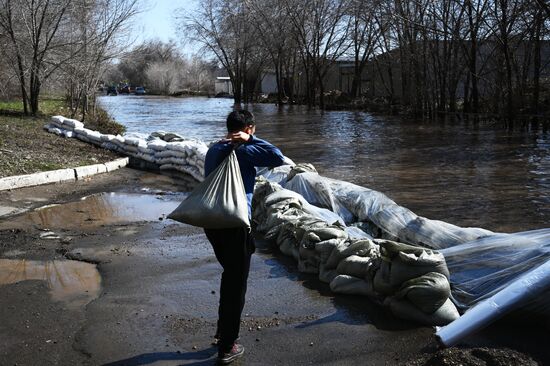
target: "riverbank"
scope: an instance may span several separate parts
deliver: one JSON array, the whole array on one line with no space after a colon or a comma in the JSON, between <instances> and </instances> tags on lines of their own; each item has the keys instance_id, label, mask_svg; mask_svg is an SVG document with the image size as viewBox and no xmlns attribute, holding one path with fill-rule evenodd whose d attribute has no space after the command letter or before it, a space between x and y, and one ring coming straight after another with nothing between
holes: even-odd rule
<instances>
[{"instance_id":1,"label":"riverbank","mask_svg":"<svg viewBox=\"0 0 550 366\"><path fill-rule=\"evenodd\" d=\"M62 169L107 162L119 158L120 155L74 139L66 139L47 132L43 128L52 115L68 112L62 99L49 99L41 103L42 115L37 117L22 116L22 106L17 102L0 102L0 178L10 176L36 173L51 170ZM104 117L86 124L95 129L101 127L111 130L116 127L123 132L123 125L115 126Z\"/></svg>"},{"instance_id":2,"label":"riverbank","mask_svg":"<svg viewBox=\"0 0 550 366\"><path fill-rule=\"evenodd\" d=\"M30 273L35 263L96 263L99 276L87 281L74 281L74 274L85 275L84 267L75 272L58 271L60 282L70 285L62 288L53 281L21 281L3 285L0 300L0 364L113 365L138 365L152 363L166 365L214 365L216 349L210 345L215 329L220 268L202 230L165 220L163 216L181 201L183 188L168 177L125 168L87 181L28 188L0 193L0 204L17 202L23 208L46 208L4 220L0 225L0 268L6 268L6 263ZM300 273L294 262L259 240L257 253L253 257L249 287L240 338L247 348L243 364L254 365L276 364L281 365L319 364L336 365L362 364L377 365L534 365L548 360L548 351L544 346L544 332L524 326L497 325L468 339L458 348L439 350L433 338L433 329L402 321L360 296L333 295L327 286L311 275Z\"/></svg>"}]
</instances>

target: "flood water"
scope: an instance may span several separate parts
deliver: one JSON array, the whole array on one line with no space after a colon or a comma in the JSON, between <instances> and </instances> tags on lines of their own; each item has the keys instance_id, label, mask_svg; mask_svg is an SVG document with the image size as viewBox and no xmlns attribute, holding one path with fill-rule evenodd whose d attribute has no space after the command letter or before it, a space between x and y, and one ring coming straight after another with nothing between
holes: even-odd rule
<instances>
[{"instance_id":1,"label":"flood water","mask_svg":"<svg viewBox=\"0 0 550 366\"><path fill-rule=\"evenodd\" d=\"M35 210L16 219L26 223L31 223L41 228L53 229L84 228L97 227L103 225L140 221L156 221L163 219L179 205L184 198L184 195L166 195L123 193L110 192L87 196L80 200L59 205L48 206Z\"/></svg>"},{"instance_id":2,"label":"flood water","mask_svg":"<svg viewBox=\"0 0 550 366\"><path fill-rule=\"evenodd\" d=\"M433 219L438 219L462 226L476 226L496 231L515 232L550 226L550 131L542 125L535 129L505 128L497 123L440 122L407 121L396 117L378 116L362 112L309 110L302 106L285 106L281 108L271 104L254 104L246 107L255 113L257 124L257 135L279 146L284 153L295 161L313 163L322 175L347 181L383 192L399 204L409 208L418 214ZM119 96L100 98L100 104L106 108L117 121L125 125L128 131L148 133L159 130L176 132L208 141L222 137L225 131L225 117L232 109L232 99L184 98Z\"/></svg>"},{"instance_id":3,"label":"flood water","mask_svg":"<svg viewBox=\"0 0 550 366\"><path fill-rule=\"evenodd\" d=\"M45 281L50 291L53 301L63 301L69 308L85 305L98 296L101 289L101 277L97 269L96 265L80 261L66 260L36 261L23 259L0 259L0 285L5 285L30 280L36 280Z\"/></svg>"}]
</instances>

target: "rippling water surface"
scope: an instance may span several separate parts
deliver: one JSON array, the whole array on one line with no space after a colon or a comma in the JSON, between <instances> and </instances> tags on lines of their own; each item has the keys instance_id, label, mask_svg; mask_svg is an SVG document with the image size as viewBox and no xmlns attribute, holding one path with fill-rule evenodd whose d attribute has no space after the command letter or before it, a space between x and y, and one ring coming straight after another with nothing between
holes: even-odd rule
<instances>
[{"instance_id":1,"label":"rippling water surface","mask_svg":"<svg viewBox=\"0 0 550 366\"><path fill-rule=\"evenodd\" d=\"M324 112L308 110L301 106L287 106L280 108L271 104L255 104L247 107L256 114L258 136L268 140L280 147L285 154L297 162L312 162L323 175L348 181L383 192L398 203L425 217L444 220L462 226L477 226L497 231L514 232L550 226L550 131L541 126L527 130L516 127L512 130L488 123L444 122L412 122L393 117L377 116L361 112L337 111ZM209 141L223 136L225 131L225 117L232 109L232 99L181 98L118 96L100 98L100 102L117 121L127 126L128 131L148 133L159 130L171 131Z\"/></svg>"}]
</instances>

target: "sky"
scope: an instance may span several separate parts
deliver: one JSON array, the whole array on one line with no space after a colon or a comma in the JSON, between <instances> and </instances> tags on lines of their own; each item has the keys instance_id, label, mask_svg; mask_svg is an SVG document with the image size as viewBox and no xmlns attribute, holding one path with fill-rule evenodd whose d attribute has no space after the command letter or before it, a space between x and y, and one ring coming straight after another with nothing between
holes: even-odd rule
<instances>
[{"instance_id":1,"label":"sky","mask_svg":"<svg viewBox=\"0 0 550 366\"><path fill-rule=\"evenodd\" d=\"M143 41L157 39L163 41L176 40L182 36L176 33L175 21L173 18L176 9L183 8L187 11L193 11L197 5L197 0L142 0L144 10L134 20L139 26L138 34L136 36L136 44L142 43ZM182 50L186 53L195 53L198 46L188 45L184 45Z\"/></svg>"}]
</instances>

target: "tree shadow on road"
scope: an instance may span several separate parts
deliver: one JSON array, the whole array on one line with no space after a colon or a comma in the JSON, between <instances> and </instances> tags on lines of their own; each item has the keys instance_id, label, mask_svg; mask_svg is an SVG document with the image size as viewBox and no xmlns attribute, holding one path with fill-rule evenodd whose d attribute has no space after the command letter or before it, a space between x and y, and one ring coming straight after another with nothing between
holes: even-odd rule
<instances>
[{"instance_id":1,"label":"tree shadow on road","mask_svg":"<svg viewBox=\"0 0 550 366\"><path fill-rule=\"evenodd\" d=\"M216 358L211 358L217 354L217 347L210 347L206 349L193 352L158 352L146 353L129 358L105 364L102 366L136 366L153 364L159 361L191 361L182 363L181 365L190 365L197 366L216 365Z\"/></svg>"}]
</instances>

